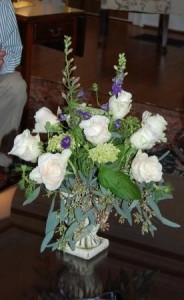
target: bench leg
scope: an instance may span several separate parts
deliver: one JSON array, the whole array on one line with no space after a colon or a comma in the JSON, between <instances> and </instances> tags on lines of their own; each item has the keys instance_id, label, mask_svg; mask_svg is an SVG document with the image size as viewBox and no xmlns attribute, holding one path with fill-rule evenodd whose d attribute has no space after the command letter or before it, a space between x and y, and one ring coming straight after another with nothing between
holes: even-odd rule
<instances>
[{"instance_id":1,"label":"bench leg","mask_svg":"<svg viewBox=\"0 0 184 300\"><path fill-rule=\"evenodd\" d=\"M166 51L167 46L168 34L169 17L169 15L164 14L160 15L160 16L158 32L158 35L161 40L161 43L162 49Z\"/></svg>"},{"instance_id":2,"label":"bench leg","mask_svg":"<svg viewBox=\"0 0 184 300\"><path fill-rule=\"evenodd\" d=\"M99 39L98 41L99 45L104 45L105 41L105 37L108 35L109 19L109 11L107 10L100 10L100 24L99 28L100 26L99 35Z\"/></svg>"}]
</instances>

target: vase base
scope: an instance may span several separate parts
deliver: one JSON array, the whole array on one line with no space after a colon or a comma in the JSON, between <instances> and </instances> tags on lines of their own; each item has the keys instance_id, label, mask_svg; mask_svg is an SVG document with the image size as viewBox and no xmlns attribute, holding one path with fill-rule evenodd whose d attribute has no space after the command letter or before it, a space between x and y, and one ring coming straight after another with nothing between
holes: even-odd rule
<instances>
[{"instance_id":1,"label":"vase base","mask_svg":"<svg viewBox=\"0 0 184 300\"><path fill-rule=\"evenodd\" d=\"M69 248L66 249L65 252L66 253L77 256L78 257L88 260L92 258L100 253L104 250L109 246L109 240L104 238L100 237L100 244L96 247L88 249L80 248L75 247L77 248L74 251Z\"/></svg>"}]
</instances>

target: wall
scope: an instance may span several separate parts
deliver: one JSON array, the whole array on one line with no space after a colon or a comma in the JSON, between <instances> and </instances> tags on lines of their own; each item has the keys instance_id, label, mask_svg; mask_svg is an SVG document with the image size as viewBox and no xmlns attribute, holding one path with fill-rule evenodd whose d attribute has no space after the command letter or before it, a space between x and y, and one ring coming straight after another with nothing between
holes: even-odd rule
<instances>
[{"instance_id":1,"label":"wall","mask_svg":"<svg viewBox=\"0 0 184 300\"><path fill-rule=\"evenodd\" d=\"M169 29L180 31L184 32L184 15L170 15L169 24ZM141 25L145 25L158 26L158 15L154 15L142 14L142 18L140 26Z\"/></svg>"}]
</instances>

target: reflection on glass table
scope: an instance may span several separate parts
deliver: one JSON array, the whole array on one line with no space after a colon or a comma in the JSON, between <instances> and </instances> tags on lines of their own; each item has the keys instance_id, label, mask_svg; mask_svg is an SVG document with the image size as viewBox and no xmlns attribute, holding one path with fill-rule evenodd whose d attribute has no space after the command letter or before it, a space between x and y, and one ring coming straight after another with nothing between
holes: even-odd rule
<instances>
[{"instance_id":1,"label":"reflection on glass table","mask_svg":"<svg viewBox=\"0 0 184 300\"><path fill-rule=\"evenodd\" d=\"M157 271L146 271L134 272L130 274L122 267L117 274L113 274L111 267L108 264L108 251L103 252L91 260L85 260L69 254L63 254L57 251L56 256L57 260L60 261L62 266L55 274L50 272L47 262L40 257L39 264L39 268L36 270L42 278L47 279L53 285L48 289L43 289L38 285L34 287L31 293L31 297L34 295L35 298L26 298L27 299L51 300L52 299L59 300L63 299L67 300L71 299L76 300L83 299L100 300L104 299L121 300L145 299L153 289L152 283L152 279L157 275ZM30 292L25 294L30 295Z\"/></svg>"}]
</instances>

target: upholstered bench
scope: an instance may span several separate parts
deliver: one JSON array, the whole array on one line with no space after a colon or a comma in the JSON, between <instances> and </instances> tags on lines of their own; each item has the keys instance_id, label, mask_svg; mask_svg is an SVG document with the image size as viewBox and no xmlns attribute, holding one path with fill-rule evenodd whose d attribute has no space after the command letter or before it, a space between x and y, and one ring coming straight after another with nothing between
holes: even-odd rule
<instances>
[{"instance_id":1,"label":"upholstered bench","mask_svg":"<svg viewBox=\"0 0 184 300\"><path fill-rule=\"evenodd\" d=\"M169 17L170 14L184 14L184 0L101 0L101 4L100 6L101 10L100 19L100 32L99 43L103 43L108 30L109 10L119 10L139 13L158 14L160 15L160 20L158 28L158 32L161 39L161 44L162 48L166 48L167 44L168 31Z\"/></svg>"}]
</instances>

